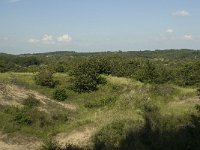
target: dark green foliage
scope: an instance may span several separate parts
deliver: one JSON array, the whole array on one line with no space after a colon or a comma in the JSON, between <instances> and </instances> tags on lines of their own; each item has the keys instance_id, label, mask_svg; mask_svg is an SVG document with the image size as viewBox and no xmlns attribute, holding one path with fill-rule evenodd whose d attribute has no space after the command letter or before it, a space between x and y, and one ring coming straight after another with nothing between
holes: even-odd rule
<instances>
[{"instance_id":1,"label":"dark green foliage","mask_svg":"<svg viewBox=\"0 0 200 150\"><path fill-rule=\"evenodd\" d=\"M94 63L99 67L97 67L99 75L100 74L111 74L112 66L112 65L111 61L109 57L94 57L92 60L93 64Z\"/></svg>"},{"instance_id":2,"label":"dark green foliage","mask_svg":"<svg viewBox=\"0 0 200 150\"><path fill-rule=\"evenodd\" d=\"M137 79L142 82L147 83L152 83L161 84L165 83L169 81L173 78L172 75L172 73L162 64L158 64L158 62L154 62L152 61L148 60L146 61L142 61L140 65L140 68L139 66L137 70L136 79Z\"/></svg>"},{"instance_id":3,"label":"dark green foliage","mask_svg":"<svg viewBox=\"0 0 200 150\"><path fill-rule=\"evenodd\" d=\"M30 125L34 122L33 121L28 112L26 108L22 109L17 109L16 114L15 112L14 120L17 124L24 125Z\"/></svg>"},{"instance_id":4,"label":"dark green foliage","mask_svg":"<svg viewBox=\"0 0 200 150\"><path fill-rule=\"evenodd\" d=\"M30 107L35 107L39 105L40 103L40 101L36 99L33 95L29 95L31 96L28 96L28 98L24 99L22 104L25 106Z\"/></svg>"},{"instance_id":5,"label":"dark green foliage","mask_svg":"<svg viewBox=\"0 0 200 150\"><path fill-rule=\"evenodd\" d=\"M56 84L56 81L54 81L53 76L53 71L50 70L46 68L43 69L42 69L36 74L35 78L36 84L43 86L47 86L51 88L54 88Z\"/></svg>"},{"instance_id":6,"label":"dark green foliage","mask_svg":"<svg viewBox=\"0 0 200 150\"><path fill-rule=\"evenodd\" d=\"M144 62L146 63L141 64L141 68L138 73L137 75L137 79L142 82L151 83L155 83L159 76L158 71L157 73L156 67L152 62L148 61Z\"/></svg>"},{"instance_id":7,"label":"dark green foliage","mask_svg":"<svg viewBox=\"0 0 200 150\"><path fill-rule=\"evenodd\" d=\"M30 125L37 124L41 127L47 126L50 125L50 121L46 114L40 112L36 109L32 109L28 108L24 107L26 108L18 109L16 114L14 116L14 121L20 125L22 126L25 125Z\"/></svg>"},{"instance_id":8,"label":"dark green foliage","mask_svg":"<svg viewBox=\"0 0 200 150\"><path fill-rule=\"evenodd\" d=\"M97 90L97 86L103 82L102 77L100 77L98 65L91 61L87 61L81 64L80 64L75 68L74 69L72 73L73 77L74 77L72 81L72 87L75 91L80 92L88 92L92 91Z\"/></svg>"},{"instance_id":9,"label":"dark green foliage","mask_svg":"<svg viewBox=\"0 0 200 150\"><path fill-rule=\"evenodd\" d=\"M14 59L14 62L19 65L24 67L28 67L32 65L40 65L41 63L41 62L37 57L33 56L28 56L30 57L18 57Z\"/></svg>"},{"instance_id":10,"label":"dark green foliage","mask_svg":"<svg viewBox=\"0 0 200 150\"><path fill-rule=\"evenodd\" d=\"M11 70L15 68L15 69L19 69L18 68L17 65L16 67L14 63L10 62L8 62L2 59L2 61L0 58L0 73L6 72Z\"/></svg>"},{"instance_id":11,"label":"dark green foliage","mask_svg":"<svg viewBox=\"0 0 200 150\"><path fill-rule=\"evenodd\" d=\"M196 61L194 62L189 62L185 64L178 70L176 75L177 81L178 84L184 86L195 86L193 85L199 86L200 84L200 61Z\"/></svg>"},{"instance_id":12,"label":"dark green foliage","mask_svg":"<svg viewBox=\"0 0 200 150\"><path fill-rule=\"evenodd\" d=\"M86 62L89 61L90 63L89 67L95 68L96 72L99 74L110 74L114 76L125 77L130 77L135 78L142 82L148 83L152 83L161 84L168 82L175 83L182 86L198 86L200 81L199 76L200 72L199 65L200 54L199 50L190 50L186 49L176 50L170 49L172 50L158 50L152 51L148 50L144 51L114 52L87 53L65 52L57 52L40 54L30 55L32 54L23 55L15 56L17 55L0 54L0 72L14 71L19 72L35 72L41 70L39 65L43 64L51 68L57 72L64 72L66 71L73 72L77 67ZM84 81L80 83L78 79L74 82L74 89L79 92L86 91L92 91L96 89L98 85L97 81L89 77L84 77ZM53 87L55 83L51 82L47 86ZM47 84L39 82L42 84Z\"/></svg>"},{"instance_id":13,"label":"dark green foliage","mask_svg":"<svg viewBox=\"0 0 200 150\"><path fill-rule=\"evenodd\" d=\"M54 70L57 72L61 73L65 71L64 66L61 64L59 64L55 66Z\"/></svg>"},{"instance_id":14,"label":"dark green foliage","mask_svg":"<svg viewBox=\"0 0 200 150\"><path fill-rule=\"evenodd\" d=\"M42 112L37 109L38 108L30 107L24 107L20 108L14 107L6 107L1 110L1 111L10 118L10 120L8 126L5 126L3 130L7 132L13 132L11 131L13 130L9 128L12 126L16 129L14 131L19 130L24 127L31 127L35 128L44 129L50 127L52 127L58 123L69 121L66 113L55 112L49 113Z\"/></svg>"},{"instance_id":15,"label":"dark green foliage","mask_svg":"<svg viewBox=\"0 0 200 150\"><path fill-rule=\"evenodd\" d=\"M124 77L134 77L136 74L137 70L140 66L140 59L132 59L124 57L119 56L117 57L107 58L110 59L111 65L111 71L110 71L113 76Z\"/></svg>"},{"instance_id":16,"label":"dark green foliage","mask_svg":"<svg viewBox=\"0 0 200 150\"><path fill-rule=\"evenodd\" d=\"M23 56L19 56L4 54L0 54L0 72L14 71L18 72L26 70L29 66L39 66L42 62L38 57L32 56L26 56L28 57Z\"/></svg>"},{"instance_id":17,"label":"dark green foliage","mask_svg":"<svg viewBox=\"0 0 200 150\"><path fill-rule=\"evenodd\" d=\"M58 88L54 91L53 98L59 101L63 101L67 99L68 96L67 95L66 90L62 88L63 89L60 88Z\"/></svg>"},{"instance_id":18,"label":"dark green foliage","mask_svg":"<svg viewBox=\"0 0 200 150\"><path fill-rule=\"evenodd\" d=\"M21 125L30 125L34 122L33 121L28 112L28 108L24 107L25 108L10 107L8 107L3 110L4 112L4 113L12 115L13 117L12 122L13 120L16 124Z\"/></svg>"},{"instance_id":19,"label":"dark green foliage","mask_svg":"<svg viewBox=\"0 0 200 150\"><path fill-rule=\"evenodd\" d=\"M148 60L146 61L141 63L141 65L136 76L137 79L142 82L147 83L153 83L160 84L168 82L172 77L172 75L170 71L165 67L161 65L155 64L155 62L152 62Z\"/></svg>"}]
</instances>

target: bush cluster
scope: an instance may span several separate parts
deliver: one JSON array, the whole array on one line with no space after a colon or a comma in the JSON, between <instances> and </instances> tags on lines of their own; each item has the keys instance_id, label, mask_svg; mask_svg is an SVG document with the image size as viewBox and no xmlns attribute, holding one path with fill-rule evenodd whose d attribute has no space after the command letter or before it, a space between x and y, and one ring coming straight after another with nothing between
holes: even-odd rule
<instances>
[{"instance_id":1,"label":"bush cluster","mask_svg":"<svg viewBox=\"0 0 200 150\"><path fill-rule=\"evenodd\" d=\"M64 122L68 121L68 117L66 113L56 112L47 113L39 111L40 110L36 107L32 107L26 106L21 108L17 107L10 106L2 109L1 111L10 118L9 122L7 126L5 126L3 130L7 132L19 130L23 127L34 127L43 129L46 128L54 126L57 123Z\"/></svg>"},{"instance_id":2,"label":"bush cluster","mask_svg":"<svg viewBox=\"0 0 200 150\"><path fill-rule=\"evenodd\" d=\"M40 103L41 102L32 95L29 95L28 98L24 99L22 104L25 106L30 107L35 107L39 105Z\"/></svg>"},{"instance_id":3,"label":"bush cluster","mask_svg":"<svg viewBox=\"0 0 200 150\"><path fill-rule=\"evenodd\" d=\"M80 92L90 92L96 90L99 84L100 84L104 81L100 75L98 65L91 61L87 61L83 63L78 65L73 71L71 74L73 75L72 83L72 87L75 91Z\"/></svg>"},{"instance_id":4,"label":"bush cluster","mask_svg":"<svg viewBox=\"0 0 200 150\"><path fill-rule=\"evenodd\" d=\"M61 88L58 88L54 91L53 98L59 101L63 101L67 99L68 96L65 89Z\"/></svg>"},{"instance_id":5,"label":"bush cluster","mask_svg":"<svg viewBox=\"0 0 200 150\"><path fill-rule=\"evenodd\" d=\"M36 84L43 86L47 86L51 88L54 88L56 84L56 82L53 78L53 71L50 70L45 68L46 69L42 69L36 74L35 78Z\"/></svg>"}]
</instances>

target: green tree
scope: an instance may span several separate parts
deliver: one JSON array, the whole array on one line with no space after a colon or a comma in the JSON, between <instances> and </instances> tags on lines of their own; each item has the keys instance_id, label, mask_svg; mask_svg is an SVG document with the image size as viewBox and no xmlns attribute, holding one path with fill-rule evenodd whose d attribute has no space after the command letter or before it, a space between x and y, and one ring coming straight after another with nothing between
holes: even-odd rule
<instances>
[{"instance_id":1,"label":"green tree","mask_svg":"<svg viewBox=\"0 0 200 150\"><path fill-rule=\"evenodd\" d=\"M80 63L77 67L76 66L72 72L73 77L72 82L72 87L75 91L80 92L88 92L96 90L98 85L102 83L102 78L100 77L98 65L92 61L88 60L90 61L86 61L81 64Z\"/></svg>"},{"instance_id":2,"label":"green tree","mask_svg":"<svg viewBox=\"0 0 200 150\"><path fill-rule=\"evenodd\" d=\"M67 97L66 90L64 89L59 88L54 91L54 96L53 94L54 99L58 100L59 101L64 101L68 96Z\"/></svg>"},{"instance_id":3,"label":"green tree","mask_svg":"<svg viewBox=\"0 0 200 150\"><path fill-rule=\"evenodd\" d=\"M53 76L53 71L50 70L46 68L45 69L41 69L36 75L35 78L36 84L43 86L47 86L51 88L55 87L56 83L56 81L54 81Z\"/></svg>"},{"instance_id":4,"label":"green tree","mask_svg":"<svg viewBox=\"0 0 200 150\"><path fill-rule=\"evenodd\" d=\"M198 61L194 62L190 62L185 64L178 70L176 75L177 81L176 81L179 85L186 86L199 86L200 84L200 62Z\"/></svg>"},{"instance_id":5,"label":"green tree","mask_svg":"<svg viewBox=\"0 0 200 150\"><path fill-rule=\"evenodd\" d=\"M153 63L148 60L146 62L141 64L141 68L140 68L136 77L139 81L147 83L152 83L156 82L156 81L159 76L158 71L157 73L156 67Z\"/></svg>"}]
</instances>

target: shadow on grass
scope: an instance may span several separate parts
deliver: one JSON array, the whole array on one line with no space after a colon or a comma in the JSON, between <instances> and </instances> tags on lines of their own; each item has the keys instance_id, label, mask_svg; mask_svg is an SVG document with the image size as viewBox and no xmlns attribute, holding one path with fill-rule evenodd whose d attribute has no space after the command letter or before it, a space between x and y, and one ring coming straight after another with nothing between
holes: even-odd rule
<instances>
[{"instance_id":1,"label":"shadow on grass","mask_svg":"<svg viewBox=\"0 0 200 150\"><path fill-rule=\"evenodd\" d=\"M164 129L166 128L160 126L158 121L157 122L148 115L145 116L145 123L143 127L138 130L134 131L129 130L126 134L126 135L120 142L119 140L119 145L115 146L116 145L107 145L108 141L103 141L95 143L94 149L99 150L112 150L110 149L117 150L199 150L200 146L200 106L197 106L198 115L191 115L191 124L177 129Z\"/></svg>"}]
</instances>

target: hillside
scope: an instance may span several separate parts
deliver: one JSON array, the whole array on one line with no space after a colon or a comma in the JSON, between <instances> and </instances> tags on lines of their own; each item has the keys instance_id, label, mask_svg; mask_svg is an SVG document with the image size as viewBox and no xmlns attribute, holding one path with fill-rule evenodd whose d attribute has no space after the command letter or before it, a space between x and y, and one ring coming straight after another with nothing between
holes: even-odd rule
<instances>
[{"instance_id":1,"label":"hillside","mask_svg":"<svg viewBox=\"0 0 200 150\"><path fill-rule=\"evenodd\" d=\"M0 149L4 149L9 150L15 148L33 150L37 149L48 150L93 149L98 150L109 149L113 150L117 149L121 150L134 149L139 150L170 149L175 150L194 149L198 149L200 130L200 63L199 50L157 50L155 51L110 52L88 53L64 52L54 52L48 53L16 55L0 54L0 115L1 119L0 126Z\"/></svg>"},{"instance_id":2,"label":"hillside","mask_svg":"<svg viewBox=\"0 0 200 150\"><path fill-rule=\"evenodd\" d=\"M197 92L195 88L182 88L171 84L151 85L151 84L145 84L130 78L114 77L113 76L103 76L107 82L105 85L101 85L97 91L79 94L70 90L68 87L70 86L68 81L70 78L65 74L55 74L53 77L66 82L59 82L62 83L59 86L67 86L68 99L62 103L52 99L52 88L42 87L35 84L33 78L34 74L31 73L0 73L1 88L0 88L0 98L1 98L0 105L1 105L0 115L2 119L1 120L0 128L2 132L1 135L0 142L2 143L0 149L12 149L13 147L18 147L19 149L36 149L36 147L39 148L41 144L34 144L34 147L30 145L33 145L33 142L42 143L44 139L49 139L50 137L56 140L60 145L65 146L67 143L88 149L96 145L97 150L101 142L105 142L105 145L107 148L110 147L112 150L114 147L119 147L124 145L121 145L118 143L124 140L124 134L129 134L125 132L128 132L130 128L131 130L139 130L145 125L145 113L146 115L152 114L154 119L159 119L159 126L163 128L162 130L165 132L165 130L178 130L193 122L190 122L190 114L195 114L195 104L200 104L200 98L197 96ZM24 104L24 99L27 99L31 95L34 97L34 100L39 100L39 104L31 108L29 106L28 110L25 110L26 105ZM34 113L35 115L28 119L32 120L31 124L27 124L26 120L20 117L26 117L27 113ZM12 137L12 142L10 143L10 140L5 140L5 137ZM23 138L16 138L19 136ZM153 114L157 114L155 117ZM114 147L112 148L111 147L114 144ZM44 119L40 120L41 117ZM19 117L21 118L19 122Z\"/></svg>"}]
</instances>

